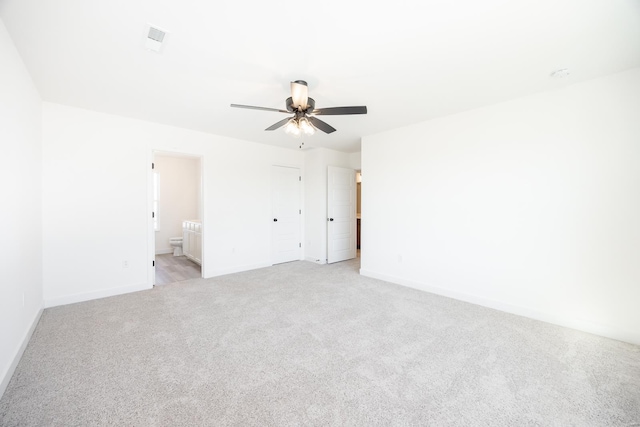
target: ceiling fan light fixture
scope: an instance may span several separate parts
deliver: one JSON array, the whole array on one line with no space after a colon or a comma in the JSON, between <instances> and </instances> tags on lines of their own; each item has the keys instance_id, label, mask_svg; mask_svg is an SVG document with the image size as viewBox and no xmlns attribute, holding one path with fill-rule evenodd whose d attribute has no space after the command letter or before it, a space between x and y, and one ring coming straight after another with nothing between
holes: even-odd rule
<instances>
[{"instance_id":1,"label":"ceiling fan light fixture","mask_svg":"<svg viewBox=\"0 0 640 427\"><path fill-rule=\"evenodd\" d=\"M313 126L306 117L303 117L299 119L298 124L299 127L302 132L307 135L312 135L315 133L315 129Z\"/></svg>"},{"instance_id":2,"label":"ceiling fan light fixture","mask_svg":"<svg viewBox=\"0 0 640 427\"><path fill-rule=\"evenodd\" d=\"M301 134L301 130L295 118L291 118L287 123L284 128L285 132L286 133L293 136L298 136Z\"/></svg>"}]
</instances>

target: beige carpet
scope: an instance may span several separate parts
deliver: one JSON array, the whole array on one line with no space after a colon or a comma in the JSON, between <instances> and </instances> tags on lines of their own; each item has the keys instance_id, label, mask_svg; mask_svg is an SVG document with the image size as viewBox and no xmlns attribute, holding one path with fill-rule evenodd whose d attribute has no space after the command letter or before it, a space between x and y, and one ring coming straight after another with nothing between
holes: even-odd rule
<instances>
[{"instance_id":1,"label":"beige carpet","mask_svg":"<svg viewBox=\"0 0 640 427\"><path fill-rule=\"evenodd\" d=\"M327 266L298 262L207 280L198 279L164 286L147 291L45 310L35 333L0 403L0 426L82 426L105 425L142 426L344 426L627 426L640 424L640 347L635 346L358 276L358 260Z\"/></svg>"}]
</instances>

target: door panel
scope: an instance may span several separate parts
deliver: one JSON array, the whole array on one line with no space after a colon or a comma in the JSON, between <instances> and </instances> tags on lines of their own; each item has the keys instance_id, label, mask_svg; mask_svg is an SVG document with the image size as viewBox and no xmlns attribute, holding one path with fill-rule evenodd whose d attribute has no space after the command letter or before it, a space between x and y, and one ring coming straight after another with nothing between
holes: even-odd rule
<instances>
[{"instance_id":1,"label":"door panel","mask_svg":"<svg viewBox=\"0 0 640 427\"><path fill-rule=\"evenodd\" d=\"M300 259L301 249L301 232L300 227L301 223L300 182L300 170L295 168L272 166L272 211L273 215L272 230L272 263L276 264Z\"/></svg>"},{"instance_id":2,"label":"door panel","mask_svg":"<svg viewBox=\"0 0 640 427\"><path fill-rule=\"evenodd\" d=\"M328 214L327 221L328 227L327 262L331 263L356 258L356 189L355 170L328 166Z\"/></svg>"}]
</instances>

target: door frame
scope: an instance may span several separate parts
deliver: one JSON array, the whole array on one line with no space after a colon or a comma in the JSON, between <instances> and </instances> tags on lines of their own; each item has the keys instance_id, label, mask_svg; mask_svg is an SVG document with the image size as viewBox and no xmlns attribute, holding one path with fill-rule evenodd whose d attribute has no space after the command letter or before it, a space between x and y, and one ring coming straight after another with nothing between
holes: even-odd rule
<instances>
[{"instance_id":1,"label":"door frame","mask_svg":"<svg viewBox=\"0 0 640 427\"><path fill-rule=\"evenodd\" d=\"M356 212L357 210L357 201L356 169L349 167L344 167L328 165L327 168L327 177L326 186L327 190L326 195L327 199L326 206L327 210L326 212L327 216L326 229L326 263L328 264L347 260L357 258L357 234ZM353 203L353 222L350 226L352 235L353 253L353 257L338 261L330 261L331 242L330 223L330 216L332 216L332 212L330 212L330 199L331 195L330 186L330 168L348 170L353 171L353 182L352 180L353 187L351 195Z\"/></svg>"},{"instance_id":2,"label":"door frame","mask_svg":"<svg viewBox=\"0 0 640 427\"><path fill-rule=\"evenodd\" d=\"M356 229L356 256L359 249L361 252L361 248L359 246L362 236L361 218L362 212L362 173L361 169L356 169L356 218L357 224L359 221L359 233ZM360 194L360 213L358 213L357 204L358 206L358 191ZM361 179L358 182L358 176ZM360 218L357 216L360 215ZM360 237L360 239L357 238Z\"/></svg>"},{"instance_id":3,"label":"door frame","mask_svg":"<svg viewBox=\"0 0 640 427\"><path fill-rule=\"evenodd\" d=\"M154 170L151 165L155 163L155 157L158 152L169 156L189 158L197 158L200 162L200 198L199 215L202 222L201 229L202 235L201 278L205 277L206 240L205 237L206 229L205 216L207 210L205 184L205 158L202 154L170 150L159 148L151 148L148 153L148 158L145 166L147 171L147 216L148 220L147 233L147 251L149 259L147 273L147 284L151 289L155 284L155 253L156 233L154 229L152 213L153 211L153 174Z\"/></svg>"}]
</instances>

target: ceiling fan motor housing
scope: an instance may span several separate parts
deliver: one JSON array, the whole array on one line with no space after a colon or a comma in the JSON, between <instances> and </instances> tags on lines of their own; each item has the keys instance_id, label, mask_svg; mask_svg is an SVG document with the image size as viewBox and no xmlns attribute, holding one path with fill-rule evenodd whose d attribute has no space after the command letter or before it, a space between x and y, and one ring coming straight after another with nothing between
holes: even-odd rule
<instances>
[{"instance_id":1,"label":"ceiling fan motor housing","mask_svg":"<svg viewBox=\"0 0 640 427\"><path fill-rule=\"evenodd\" d=\"M300 108L295 108L293 104L293 100L292 97L290 97L286 99L286 107L287 111L293 112L296 111L302 111L307 114L308 114L312 113L315 108L315 101L313 98L309 97L307 99L307 108L304 110L300 110Z\"/></svg>"}]
</instances>

